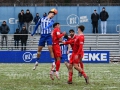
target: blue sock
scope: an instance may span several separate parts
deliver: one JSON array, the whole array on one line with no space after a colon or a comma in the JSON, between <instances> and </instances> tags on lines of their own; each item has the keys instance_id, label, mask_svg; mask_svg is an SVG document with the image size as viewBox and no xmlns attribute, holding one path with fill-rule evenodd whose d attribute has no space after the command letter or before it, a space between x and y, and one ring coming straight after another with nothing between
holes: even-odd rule
<instances>
[{"instance_id":1,"label":"blue sock","mask_svg":"<svg viewBox=\"0 0 120 90\"><path fill-rule=\"evenodd\" d=\"M36 61L39 62L39 59L41 58L36 58Z\"/></svg>"},{"instance_id":2,"label":"blue sock","mask_svg":"<svg viewBox=\"0 0 120 90\"><path fill-rule=\"evenodd\" d=\"M56 63L55 62L55 59L53 58L51 58L52 64Z\"/></svg>"}]
</instances>

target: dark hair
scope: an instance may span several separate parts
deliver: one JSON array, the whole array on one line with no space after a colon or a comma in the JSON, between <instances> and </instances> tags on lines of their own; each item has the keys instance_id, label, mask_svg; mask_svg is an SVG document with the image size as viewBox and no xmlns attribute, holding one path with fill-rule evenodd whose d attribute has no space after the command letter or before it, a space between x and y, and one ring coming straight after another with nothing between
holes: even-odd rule
<instances>
[{"instance_id":1,"label":"dark hair","mask_svg":"<svg viewBox=\"0 0 120 90\"><path fill-rule=\"evenodd\" d=\"M3 23L6 23L6 21L3 21Z\"/></svg>"},{"instance_id":2,"label":"dark hair","mask_svg":"<svg viewBox=\"0 0 120 90\"><path fill-rule=\"evenodd\" d=\"M79 30L80 28L82 32L84 31L85 27L82 25L78 26Z\"/></svg>"},{"instance_id":3,"label":"dark hair","mask_svg":"<svg viewBox=\"0 0 120 90\"><path fill-rule=\"evenodd\" d=\"M66 39L68 39L68 34L66 33L64 37Z\"/></svg>"},{"instance_id":4,"label":"dark hair","mask_svg":"<svg viewBox=\"0 0 120 90\"><path fill-rule=\"evenodd\" d=\"M61 23L54 23L53 26L54 29L56 25L60 24Z\"/></svg>"},{"instance_id":5,"label":"dark hair","mask_svg":"<svg viewBox=\"0 0 120 90\"><path fill-rule=\"evenodd\" d=\"M54 15L56 14L52 11L49 11L48 14L50 13L54 13Z\"/></svg>"},{"instance_id":6,"label":"dark hair","mask_svg":"<svg viewBox=\"0 0 120 90\"><path fill-rule=\"evenodd\" d=\"M21 12L24 11L22 8Z\"/></svg>"},{"instance_id":7,"label":"dark hair","mask_svg":"<svg viewBox=\"0 0 120 90\"><path fill-rule=\"evenodd\" d=\"M29 9L25 10L28 11L29 11Z\"/></svg>"},{"instance_id":8,"label":"dark hair","mask_svg":"<svg viewBox=\"0 0 120 90\"><path fill-rule=\"evenodd\" d=\"M71 28L69 31L70 34L70 32L74 32L73 28L72 30Z\"/></svg>"},{"instance_id":9,"label":"dark hair","mask_svg":"<svg viewBox=\"0 0 120 90\"><path fill-rule=\"evenodd\" d=\"M19 32L19 29L17 27L16 32Z\"/></svg>"}]
</instances>

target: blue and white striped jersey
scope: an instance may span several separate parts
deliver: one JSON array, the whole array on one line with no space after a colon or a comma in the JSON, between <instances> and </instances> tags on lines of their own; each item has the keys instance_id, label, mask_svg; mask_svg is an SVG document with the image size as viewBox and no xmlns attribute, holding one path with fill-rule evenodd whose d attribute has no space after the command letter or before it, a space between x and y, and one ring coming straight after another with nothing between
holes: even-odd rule
<instances>
[{"instance_id":1,"label":"blue and white striped jersey","mask_svg":"<svg viewBox=\"0 0 120 90\"><path fill-rule=\"evenodd\" d=\"M43 17L41 20L41 34L50 34L52 31L52 27L51 29L52 25L51 24L51 28L49 25L53 22L53 20L48 18L49 17ZM48 28L48 26L49 26L49 27Z\"/></svg>"},{"instance_id":2,"label":"blue and white striped jersey","mask_svg":"<svg viewBox=\"0 0 120 90\"><path fill-rule=\"evenodd\" d=\"M61 48L61 54L67 54L68 49L68 45L61 44L60 46ZM67 39L65 38L63 38L63 41L67 41Z\"/></svg>"},{"instance_id":3,"label":"blue and white striped jersey","mask_svg":"<svg viewBox=\"0 0 120 90\"><path fill-rule=\"evenodd\" d=\"M51 34L52 30L52 26L54 23L54 21L53 20L48 18L49 17L44 17L40 19L39 20L32 35L34 35L39 25L41 26L41 34Z\"/></svg>"}]
</instances>

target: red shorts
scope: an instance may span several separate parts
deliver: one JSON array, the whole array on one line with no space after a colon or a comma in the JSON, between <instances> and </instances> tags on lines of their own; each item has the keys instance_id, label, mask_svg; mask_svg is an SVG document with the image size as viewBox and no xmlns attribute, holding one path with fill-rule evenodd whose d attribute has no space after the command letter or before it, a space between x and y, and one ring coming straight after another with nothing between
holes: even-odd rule
<instances>
[{"instance_id":1,"label":"red shorts","mask_svg":"<svg viewBox=\"0 0 120 90\"><path fill-rule=\"evenodd\" d=\"M61 50L59 44L54 44L56 45L52 45L54 56L54 58L61 57Z\"/></svg>"},{"instance_id":2,"label":"red shorts","mask_svg":"<svg viewBox=\"0 0 120 90\"><path fill-rule=\"evenodd\" d=\"M77 60L76 58L75 60L75 56L78 54L72 53L72 55L71 55L69 63L72 64L79 64L79 63L81 59L82 57L83 59L83 54L79 55Z\"/></svg>"}]
</instances>

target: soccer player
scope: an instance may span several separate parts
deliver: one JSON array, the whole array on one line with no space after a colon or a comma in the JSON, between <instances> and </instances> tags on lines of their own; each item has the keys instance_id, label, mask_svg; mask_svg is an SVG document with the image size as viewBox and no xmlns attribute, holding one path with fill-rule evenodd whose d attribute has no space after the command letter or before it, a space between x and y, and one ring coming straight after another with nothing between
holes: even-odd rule
<instances>
[{"instance_id":1,"label":"soccer player","mask_svg":"<svg viewBox=\"0 0 120 90\"><path fill-rule=\"evenodd\" d=\"M70 36L68 40L68 41L73 40L73 42L75 38L76 40L77 35L75 35L75 31L72 29L70 29L69 32ZM80 62L78 66L80 66L83 70L84 66L82 60L80 60ZM70 45L72 48L73 51L74 44L75 43L71 43ZM82 77L81 76L83 75L79 72L78 71L78 76ZM66 64L68 65L67 62Z\"/></svg>"},{"instance_id":2,"label":"soccer player","mask_svg":"<svg viewBox=\"0 0 120 90\"><path fill-rule=\"evenodd\" d=\"M68 62L68 56L70 49L70 45L68 45L60 44L62 56L61 58L64 62L68 70L69 62L68 64L69 60ZM64 42L68 40L68 35L66 34L62 39L63 43Z\"/></svg>"},{"instance_id":3,"label":"soccer player","mask_svg":"<svg viewBox=\"0 0 120 90\"><path fill-rule=\"evenodd\" d=\"M75 69L79 72L81 72L81 73L84 77L87 84L89 84L89 78L88 77L82 68L78 66L80 61L81 60L82 60L84 53L83 47L84 41L84 36L83 32L85 27L81 25L81 26L78 27L78 36L73 40L69 40L71 41L64 42L64 44L69 44L74 43L73 51L70 59L69 66L69 73L68 84L72 84L73 69L73 65Z\"/></svg>"},{"instance_id":4,"label":"soccer player","mask_svg":"<svg viewBox=\"0 0 120 90\"><path fill-rule=\"evenodd\" d=\"M66 32L61 33L60 30L60 24L58 23L54 23L53 26L54 29L52 33L52 39L53 43L52 46L55 60L56 69L56 73L55 74L58 79L59 79L59 71L60 65L61 55L61 51L59 43L60 42L60 38L64 36L66 33ZM55 71L51 70L50 75L51 79L54 80L53 76L54 72Z\"/></svg>"},{"instance_id":5,"label":"soccer player","mask_svg":"<svg viewBox=\"0 0 120 90\"><path fill-rule=\"evenodd\" d=\"M41 36L39 42L37 54L37 59L35 63L35 65L33 69L34 71L38 65L38 63L42 49L45 45L46 41L47 42L48 48L50 52L50 54L52 58L52 60L54 60L54 56L52 48L52 40L51 33L52 29L51 31L52 26L54 23L55 22L51 19L57 14L57 10L56 9L52 9L52 10L48 12L48 16L44 17L40 19L39 20L32 35L31 35L32 37L35 33L39 25L41 26Z\"/></svg>"}]
</instances>

